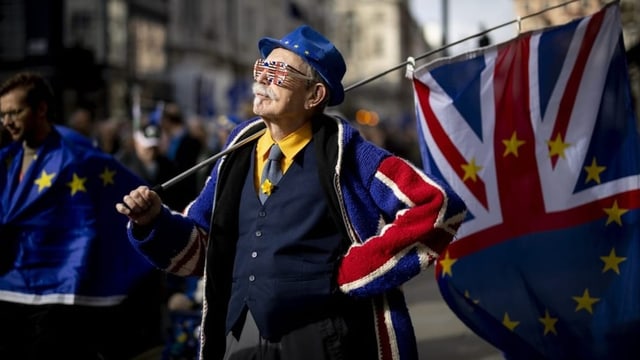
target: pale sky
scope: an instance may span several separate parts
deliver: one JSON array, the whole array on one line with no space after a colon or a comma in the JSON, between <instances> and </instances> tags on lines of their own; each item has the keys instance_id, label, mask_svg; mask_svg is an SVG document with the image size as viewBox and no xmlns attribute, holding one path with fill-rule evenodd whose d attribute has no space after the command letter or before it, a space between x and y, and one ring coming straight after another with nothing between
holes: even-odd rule
<instances>
[{"instance_id":1,"label":"pale sky","mask_svg":"<svg viewBox=\"0 0 640 360\"><path fill-rule=\"evenodd\" d=\"M485 29L494 27L516 19L513 0L447 0L448 6L449 19L447 44L475 34ZM441 47L442 4L445 0L409 0L409 7L417 23L427 27L428 39L436 41L432 46ZM506 41L516 36L517 32L516 24L511 24L491 32L488 34L493 44ZM478 47L478 39L476 38L457 45L449 50L451 54L472 50Z\"/></svg>"}]
</instances>

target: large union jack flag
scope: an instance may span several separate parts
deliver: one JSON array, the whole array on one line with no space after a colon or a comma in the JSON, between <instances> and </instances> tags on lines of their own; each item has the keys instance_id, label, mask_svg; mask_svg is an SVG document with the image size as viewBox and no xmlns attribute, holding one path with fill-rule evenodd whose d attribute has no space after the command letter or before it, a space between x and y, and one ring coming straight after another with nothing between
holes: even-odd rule
<instances>
[{"instance_id":1,"label":"large union jack flag","mask_svg":"<svg viewBox=\"0 0 640 360\"><path fill-rule=\"evenodd\" d=\"M441 59L414 70L413 79L424 169L445 178L466 202L470 211L455 240L439 258L435 272L444 300L468 327L513 359L605 359L640 358L640 220L640 143L631 101L618 4L609 5L596 13L561 26L525 33L510 41L451 58Z\"/></svg>"}]
</instances>

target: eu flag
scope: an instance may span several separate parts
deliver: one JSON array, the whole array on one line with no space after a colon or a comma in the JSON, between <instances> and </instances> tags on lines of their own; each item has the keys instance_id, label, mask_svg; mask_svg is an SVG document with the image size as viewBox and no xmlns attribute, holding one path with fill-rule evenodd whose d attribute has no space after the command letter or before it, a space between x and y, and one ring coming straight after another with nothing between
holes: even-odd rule
<instances>
[{"instance_id":1,"label":"eu flag","mask_svg":"<svg viewBox=\"0 0 640 360\"><path fill-rule=\"evenodd\" d=\"M440 59L415 70L413 80L422 155L426 170L447 180L470 208L456 239L439 258L435 271L443 299L468 327L513 359L613 359L640 358L640 220L640 143L631 100L618 5L614 3L594 14L563 25L525 33L510 41L451 58Z\"/></svg>"},{"instance_id":2,"label":"eu flag","mask_svg":"<svg viewBox=\"0 0 640 360\"><path fill-rule=\"evenodd\" d=\"M13 143L0 150L0 300L27 304L75 304L95 306L105 306L119 304L128 293L152 268L132 247L126 235L126 218L115 212L115 203L131 190L144 182L109 155L92 146L90 142L71 130L63 127L57 127L39 150L32 163L20 180L23 150L22 143Z\"/></svg>"}]
</instances>

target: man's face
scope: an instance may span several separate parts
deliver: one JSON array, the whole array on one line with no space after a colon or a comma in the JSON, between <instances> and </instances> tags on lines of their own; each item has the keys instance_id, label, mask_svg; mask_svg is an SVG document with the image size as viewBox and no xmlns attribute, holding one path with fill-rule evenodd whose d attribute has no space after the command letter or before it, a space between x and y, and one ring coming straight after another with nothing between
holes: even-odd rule
<instances>
[{"instance_id":1,"label":"man's face","mask_svg":"<svg viewBox=\"0 0 640 360\"><path fill-rule=\"evenodd\" d=\"M263 70L255 74L256 76L254 87L254 97L253 110L255 114L266 119L275 120L281 118L294 117L298 117L305 111L304 106L308 90L307 81L297 76L289 74L286 79L284 84L278 84L277 75L275 80L269 81L269 71ZM296 69L306 74L307 67L304 62L299 56L292 52L281 48L275 48L265 60L266 63L281 62L287 64L290 69L289 73Z\"/></svg>"},{"instance_id":2,"label":"man's face","mask_svg":"<svg viewBox=\"0 0 640 360\"><path fill-rule=\"evenodd\" d=\"M22 88L17 88L12 90L0 97L0 113L2 125L9 134L12 140L17 141L27 140L35 134L37 125L37 118L35 113L26 102L26 90Z\"/></svg>"}]
</instances>

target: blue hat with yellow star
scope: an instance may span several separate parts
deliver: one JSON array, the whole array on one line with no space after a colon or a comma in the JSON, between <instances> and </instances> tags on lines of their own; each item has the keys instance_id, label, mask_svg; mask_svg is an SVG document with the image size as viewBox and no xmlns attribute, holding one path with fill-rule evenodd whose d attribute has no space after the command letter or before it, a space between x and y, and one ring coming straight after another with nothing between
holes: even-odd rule
<instances>
[{"instance_id":1,"label":"blue hat with yellow star","mask_svg":"<svg viewBox=\"0 0 640 360\"><path fill-rule=\"evenodd\" d=\"M324 80L329 88L330 95L329 106L337 105L343 102L344 98L344 89L341 82L346 70L346 64L341 54L333 44L321 34L307 25L302 25L280 39L264 37L258 41L258 48L265 59L274 48L284 48L295 53L308 63Z\"/></svg>"}]
</instances>

